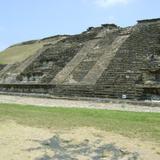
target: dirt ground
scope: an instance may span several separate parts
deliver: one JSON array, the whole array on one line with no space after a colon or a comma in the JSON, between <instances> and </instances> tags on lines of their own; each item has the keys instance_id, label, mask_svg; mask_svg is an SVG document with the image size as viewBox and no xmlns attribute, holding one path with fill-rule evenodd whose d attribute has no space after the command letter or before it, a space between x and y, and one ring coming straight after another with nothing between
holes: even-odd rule
<instances>
[{"instance_id":1,"label":"dirt ground","mask_svg":"<svg viewBox=\"0 0 160 160\"><path fill-rule=\"evenodd\" d=\"M35 128L21 125L17 124L13 121L0 121L0 160L160 160L160 146L154 143L150 142L143 142L137 139L132 139L116 134L92 128L88 128L84 127L80 128L74 128L70 130L52 130L40 128Z\"/></svg>"},{"instance_id":2,"label":"dirt ground","mask_svg":"<svg viewBox=\"0 0 160 160\"><path fill-rule=\"evenodd\" d=\"M34 105L41 106L54 107L58 107L77 108L85 108L98 109L117 110L125 111L144 112L160 112L160 107L154 107L142 106L127 104L106 103L92 101L76 100L58 99L37 98L31 97L10 96L7 95L0 95L0 103L20 104L25 105Z\"/></svg>"}]
</instances>

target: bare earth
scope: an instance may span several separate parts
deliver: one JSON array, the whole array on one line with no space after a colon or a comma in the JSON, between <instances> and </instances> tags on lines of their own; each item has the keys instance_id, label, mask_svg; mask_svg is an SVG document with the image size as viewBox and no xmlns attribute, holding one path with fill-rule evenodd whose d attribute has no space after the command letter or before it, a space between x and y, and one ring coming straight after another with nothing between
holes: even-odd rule
<instances>
[{"instance_id":1,"label":"bare earth","mask_svg":"<svg viewBox=\"0 0 160 160\"><path fill-rule=\"evenodd\" d=\"M0 95L0 103L5 103L18 104L35 105L39 106L56 107L60 107L77 108L82 108L99 109L116 110L127 111L144 112L160 112L160 107L154 107L142 106L127 104L126 104L106 103L89 101L77 100L72 100L56 99L38 98L27 97L13 96L4 95Z\"/></svg>"},{"instance_id":2,"label":"bare earth","mask_svg":"<svg viewBox=\"0 0 160 160\"><path fill-rule=\"evenodd\" d=\"M115 133L98 130L94 128L85 127L73 128L69 130L61 129L48 129L31 127L27 126L23 126L13 121L0 121L0 160L160 160L160 145L155 142L151 142L143 141L136 139L125 137ZM122 104L102 103L86 101L65 100L59 99L54 99L36 98L13 96L0 95L0 103L24 104L53 107L59 107L57 106L66 107L89 108L101 109L122 110L144 112L160 112L160 108L156 107L134 106L135 105Z\"/></svg>"},{"instance_id":3,"label":"bare earth","mask_svg":"<svg viewBox=\"0 0 160 160\"><path fill-rule=\"evenodd\" d=\"M73 160L134 160L160 160L160 146L150 142L143 142L139 140L127 138L120 135L91 128L77 128L69 130L53 130L23 126L15 123L14 121L4 121L0 123L0 160Z\"/></svg>"}]
</instances>

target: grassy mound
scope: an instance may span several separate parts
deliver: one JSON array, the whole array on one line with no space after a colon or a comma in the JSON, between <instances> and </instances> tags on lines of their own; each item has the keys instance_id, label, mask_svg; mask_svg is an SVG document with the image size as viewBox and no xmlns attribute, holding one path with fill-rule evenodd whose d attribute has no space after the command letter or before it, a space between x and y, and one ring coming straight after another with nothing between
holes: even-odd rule
<instances>
[{"instance_id":1,"label":"grassy mound","mask_svg":"<svg viewBox=\"0 0 160 160\"><path fill-rule=\"evenodd\" d=\"M19 62L21 62L30 56L31 56L37 53L38 50L44 46L42 45L49 44L54 44L63 39L67 37L65 36L52 36L54 37L49 37L39 40L34 40L20 43L10 47L5 50L1 52L0 53L0 64L11 64Z\"/></svg>"},{"instance_id":2,"label":"grassy mound","mask_svg":"<svg viewBox=\"0 0 160 160\"><path fill-rule=\"evenodd\" d=\"M43 45L42 41L41 43L35 42L37 43L22 45L16 45L12 47L8 48L5 50L1 52L0 53L0 64L12 64L18 62L20 62L24 60L30 56L36 54L36 53Z\"/></svg>"}]
</instances>

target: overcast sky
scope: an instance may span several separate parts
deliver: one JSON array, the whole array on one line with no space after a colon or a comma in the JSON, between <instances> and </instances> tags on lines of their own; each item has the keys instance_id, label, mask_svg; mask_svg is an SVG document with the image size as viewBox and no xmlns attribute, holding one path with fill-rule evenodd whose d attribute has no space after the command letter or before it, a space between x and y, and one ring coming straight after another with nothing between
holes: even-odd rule
<instances>
[{"instance_id":1,"label":"overcast sky","mask_svg":"<svg viewBox=\"0 0 160 160\"><path fill-rule=\"evenodd\" d=\"M155 18L160 17L160 0L0 0L0 50L5 48L12 44L19 42L33 39L37 39L58 34L74 34L79 33L91 26L98 26L105 23L115 23L121 26L127 26L136 24L136 20L142 19Z\"/></svg>"}]
</instances>

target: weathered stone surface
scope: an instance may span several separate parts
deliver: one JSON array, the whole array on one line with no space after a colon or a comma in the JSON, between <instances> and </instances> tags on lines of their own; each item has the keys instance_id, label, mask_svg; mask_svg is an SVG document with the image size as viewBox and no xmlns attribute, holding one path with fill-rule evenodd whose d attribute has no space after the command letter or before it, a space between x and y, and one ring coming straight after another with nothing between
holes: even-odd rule
<instances>
[{"instance_id":1,"label":"weathered stone surface","mask_svg":"<svg viewBox=\"0 0 160 160\"><path fill-rule=\"evenodd\" d=\"M0 71L7 65L0 64Z\"/></svg>"},{"instance_id":2,"label":"weathered stone surface","mask_svg":"<svg viewBox=\"0 0 160 160\"><path fill-rule=\"evenodd\" d=\"M132 27L121 28L113 24L104 24L100 27L91 27L86 31L78 35L68 36L56 36L42 39L42 41L47 41L48 43L34 55L28 58L24 61L16 64L10 64L6 66L0 66L0 91L8 92L47 93L58 96L71 96L103 97L121 98L138 99L155 97L159 97L160 71L160 19L152 19L150 20L142 20ZM30 43L34 43L34 41L21 43L23 44Z\"/></svg>"}]
</instances>

